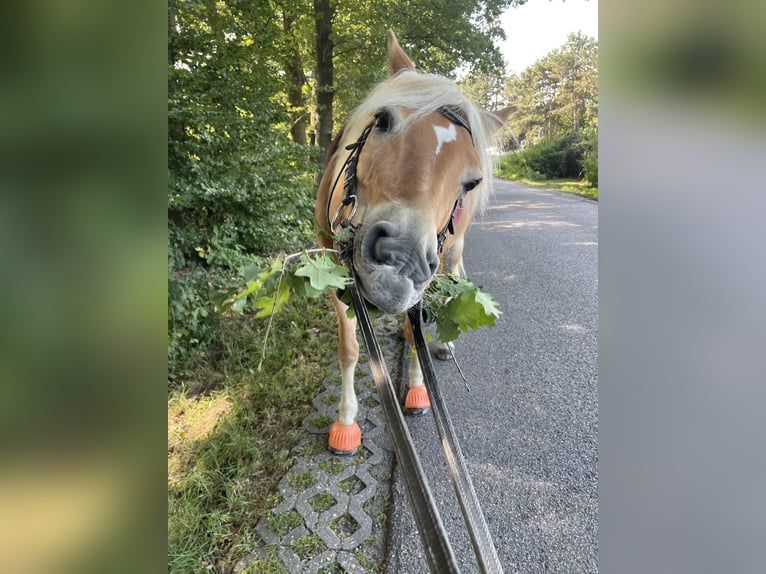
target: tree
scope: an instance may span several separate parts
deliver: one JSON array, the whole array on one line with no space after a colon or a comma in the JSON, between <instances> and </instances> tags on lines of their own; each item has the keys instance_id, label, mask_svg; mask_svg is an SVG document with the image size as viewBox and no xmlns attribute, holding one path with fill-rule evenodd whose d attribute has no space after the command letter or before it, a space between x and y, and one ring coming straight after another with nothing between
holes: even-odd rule
<instances>
[{"instance_id":1,"label":"tree","mask_svg":"<svg viewBox=\"0 0 766 574\"><path fill-rule=\"evenodd\" d=\"M521 74L512 76L506 82L505 99L520 109L511 119L510 124L520 140L525 139L529 143L561 137L568 134L576 135L584 128L594 129L597 124L598 106L598 46L594 39L577 32L569 35L566 42L524 70Z\"/></svg>"},{"instance_id":2,"label":"tree","mask_svg":"<svg viewBox=\"0 0 766 574\"><path fill-rule=\"evenodd\" d=\"M307 103L304 92L307 81L304 70L300 24L302 17L299 4L291 0L286 0L282 7L284 53L283 58L286 83L285 89L287 98L287 111L290 118L290 132L292 140L299 144L306 144L307 120L309 116L307 112Z\"/></svg>"},{"instance_id":3,"label":"tree","mask_svg":"<svg viewBox=\"0 0 766 574\"><path fill-rule=\"evenodd\" d=\"M418 65L431 72L452 76L461 63L470 62L472 67L486 72L502 70L502 57L494 42L505 37L499 22L499 15L510 6L523 4L526 0L473 0L466 2L444 2L440 0L392 0L388 2L369 2L336 4L334 0L314 0L314 11L316 15L316 55L315 84L318 143L323 152L330 143L329 133L338 127L337 116L344 117L385 73L386 33L388 28L394 29L401 44Z\"/></svg>"},{"instance_id":4,"label":"tree","mask_svg":"<svg viewBox=\"0 0 766 574\"><path fill-rule=\"evenodd\" d=\"M289 119L284 99L285 81L281 71L284 62L283 23L268 0L206 0L202 2L175 0L169 5L168 151L169 159L169 193L168 210L170 239L176 260L235 265L237 253L257 253L272 249L289 235L299 235L300 222L310 217L311 183L304 181L306 170L306 149L290 146L287 138Z\"/></svg>"},{"instance_id":5,"label":"tree","mask_svg":"<svg viewBox=\"0 0 766 574\"><path fill-rule=\"evenodd\" d=\"M332 22L336 12L334 0L314 0L314 10L316 17L316 42L315 46L316 60L316 91L317 133L317 143L323 156L329 148L331 142L333 129L333 103L335 90L334 81L334 44L332 36L333 29Z\"/></svg>"},{"instance_id":6,"label":"tree","mask_svg":"<svg viewBox=\"0 0 766 574\"><path fill-rule=\"evenodd\" d=\"M489 110L503 108L505 101L505 78L502 70L497 71L485 72L476 69L473 70L458 82L462 90L476 105Z\"/></svg>"}]
</instances>

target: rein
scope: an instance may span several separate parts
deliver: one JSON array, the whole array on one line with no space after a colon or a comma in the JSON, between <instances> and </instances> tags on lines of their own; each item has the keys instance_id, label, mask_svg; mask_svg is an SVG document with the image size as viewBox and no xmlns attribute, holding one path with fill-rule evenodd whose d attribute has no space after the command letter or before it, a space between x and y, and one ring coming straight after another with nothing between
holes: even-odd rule
<instances>
[{"instance_id":1,"label":"rein","mask_svg":"<svg viewBox=\"0 0 766 574\"><path fill-rule=\"evenodd\" d=\"M360 291L357 274L353 264L353 250L354 232L359 228L351 223L359 205L356 195L356 168L359 156L373 126L369 124L364 130L356 142L346 147L350 152L331 189L328 200L328 223L338 245L342 261L350 270L353 282L347 286L370 360L369 364L379 396L397 460L401 466L414 517L432 574L459 573L459 569L446 532L404 418L369 317L366 303ZM413 329L417 353L427 391L431 399L433 415L453 485L481 573L502 574L503 570L469 475L448 411L439 389L424 334L422 300L407 311ZM462 191L454 204L449 220L436 236L440 253L447 233L454 233L453 220L464 196ZM344 174L343 201L331 219L329 214L332 195L342 173ZM336 223L343 208L353 203L350 215L339 222L341 229L351 228L350 238L342 242L337 239ZM467 123L452 108L439 108L440 113L473 135Z\"/></svg>"}]
</instances>

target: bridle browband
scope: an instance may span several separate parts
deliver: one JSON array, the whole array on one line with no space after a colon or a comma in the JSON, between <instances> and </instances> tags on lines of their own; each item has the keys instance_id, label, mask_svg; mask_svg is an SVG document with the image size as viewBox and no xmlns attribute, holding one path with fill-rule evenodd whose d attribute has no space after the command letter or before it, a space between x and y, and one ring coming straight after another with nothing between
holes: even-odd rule
<instances>
[{"instance_id":1,"label":"bridle browband","mask_svg":"<svg viewBox=\"0 0 766 574\"><path fill-rule=\"evenodd\" d=\"M352 205L351 213L338 224L343 229L349 228L356 229L352 223L358 207L358 199L356 194L357 170L358 159L364 146L375 123L374 121L365 127L358 139L344 148L350 152L331 187L328 194L327 213L329 228L332 235L337 236L336 223L343 208ZM452 208L447 222L437 234L437 251L441 254L447 233L454 234L454 221L456 210L461 206L467 191L461 191ZM436 111L455 124L465 129L469 134L474 144L473 133L467 121L462 115L458 108L451 106L444 106L437 109ZM344 177L342 202L331 219L330 215L331 203L334 191L342 175Z\"/></svg>"}]
</instances>

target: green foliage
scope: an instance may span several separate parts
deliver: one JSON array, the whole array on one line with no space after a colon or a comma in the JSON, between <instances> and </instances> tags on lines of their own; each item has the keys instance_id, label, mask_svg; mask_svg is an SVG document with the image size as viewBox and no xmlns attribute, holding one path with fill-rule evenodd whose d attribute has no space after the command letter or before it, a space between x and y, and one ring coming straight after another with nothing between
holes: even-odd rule
<instances>
[{"instance_id":1,"label":"green foliage","mask_svg":"<svg viewBox=\"0 0 766 574\"><path fill-rule=\"evenodd\" d=\"M348 269L344 266L337 264L330 254L321 248L287 256L273 258L265 271L261 271L257 265L248 266L245 270L246 285L243 289L232 291L222 303L222 309L227 310L241 311L249 297L254 296L252 307L257 311L256 318L265 317L277 312L289 301L291 292L301 296L316 297L324 293L329 288L342 288L348 283Z\"/></svg>"},{"instance_id":2,"label":"green foliage","mask_svg":"<svg viewBox=\"0 0 766 574\"><path fill-rule=\"evenodd\" d=\"M277 312L288 302L291 294L314 296L324 293L326 289L343 289L350 281L348 269L338 264L326 250L318 249L272 260L268 268L260 272L253 266L247 268L249 279L244 289L231 293L223 303L223 308L241 311L249 297L255 297L253 307L257 312L256 317L265 317ZM457 338L459 332L477 328L483 325L494 326L496 319L501 313L493 298L468 280L452 275L437 275L427 289L425 296L425 303L430 319L436 322L440 340L446 342ZM297 267L292 264L300 257ZM350 305L349 311L354 312Z\"/></svg>"},{"instance_id":3,"label":"green foliage","mask_svg":"<svg viewBox=\"0 0 766 574\"><path fill-rule=\"evenodd\" d=\"M580 162L583 156L584 149L584 142L572 136L557 139L548 140L524 150L527 162L531 169L541 174L545 177L553 179L560 178L579 178L581 174Z\"/></svg>"},{"instance_id":4,"label":"green foliage","mask_svg":"<svg viewBox=\"0 0 766 574\"><path fill-rule=\"evenodd\" d=\"M313 200L315 194L310 156L305 147L290 143L285 137L277 137L270 147L262 146L246 155L238 153L228 158L219 157L213 161L202 161L196 153L189 153L190 174L171 172L168 209L169 221L169 237L172 247L185 262L230 268L236 268L248 262L247 254L262 254L305 245L312 238ZM208 149L205 154L208 158L216 152Z\"/></svg>"},{"instance_id":5,"label":"green foliage","mask_svg":"<svg viewBox=\"0 0 766 574\"><path fill-rule=\"evenodd\" d=\"M585 179L593 187L598 187L598 134L596 129L583 130L579 135L570 134L564 137L545 140L538 144L509 152L500 158L497 169L498 176L514 179L540 180L545 179Z\"/></svg>"},{"instance_id":6,"label":"green foliage","mask_svg":"<svg viewBox=\"0 0 766 574\"><path fill-rule=\"evenodd\" d=\"M584 178L594 187L598 187L598 138L597 135L588 141L588 147L585 151L581 160L582 169Z\"/></svg>"},{"instance_id":7,"label":"green foliage","mask_svg":"<svg viewBox=\"0 0 766 574\"><path fill-rule=\"evenodd\" d=\"M281 34L274 7L267 2L240 3L230 2L171 3L169 27L168 148L169 182L168 213L171 245L187 263L202 262L207 265L235 268L243 263L244 254L260 254L305 243L311 236L314 149L289 143L285 130L274 129L287 121L286 110L279 100L284 86L278 63L281 56L274 46Z\"/></svg>"},{"instance_id":8,"label":"green foliage","mask_svg":"<svg viewBox=\"0 0 766 574\"><path fill-rule=\"evenodd\" d=\"M523 141L528 147L552 139L558 139L573 133L577 137L581 130L596 129L598 113L598 45L595 39L573 32L561 47L554 50L520 73L512 75L506 82L505 99L517 107L518 111L511 117L508 129L516 138L508 138L508 149L514 149Z\"/></svg>"},{"instance_id":9,"label":"green foliage","mask_svg":"<svg viewBox=\"0 0 766 574\"><path fill-rule=\"evenodd\" d=\"M349 273L347 268L336 263L330 255L321 251L317 256L312 258L306 252L301 255L301 265L295 272L295 277L304 277L309 279L310 289L317 293L321 293L330 288L342 289L347 284Z\"/></svg>"},{"instance_id":10,"label":"green foliage","mask_svg":"<svg viewBox=\"0 0 766 574\"><path fill-rule=\"evenodd\" d=\"M450 77L463 64L478 72L502 76L503 62L496 41L506 39L499 16L510 6L524 4L526 0L474 0L459 2L441 2L434 0L393 0L388 2L338 3L333 32L337 57L335 63L336 93L335 104L336 126L342 125L351 109L359 103L372 86L384 78L386 71L386 33L389 28L394 30L401 45L420 69Z\"/></svg>"},{"instance_id":11,"label":"green foliage","mask_svg":"<svg viewBox=\"0 0 766 574\"><path fill-rule=\"evenodd\" d=\"M502 155L498 160L496 166L496 173L498 176L510 179L517 179L526 178L531 179L532 172L527 163L524 155L521 150L516 150ZM541 177L543 177L539 174L535 174Z\"/></svg>"},{"instance_id":12,"label":"green foliage","mask_svg":"<svg viewBox=\"0 0 766 574\"><path fill-rule=\"evenodd\" d=\"M513 178L544 179L574 178L579 179L582 175L582 163L585 153L589 148L588 141L571 136L544 141L539 144L510 152L504 156L499 163L498 170L500 176Z\"/></svg>"},{"instance_id":13,"label":"green foliage","mask_svg":"<svg viewBox=\"0 0 766 574\"><path fill-rule=\"evenodd\" d=\"M220 324L220 316L216 311L215 296L218 291L226 288L231 282L231 275L222 270L215 272L197 266L187 267L180 266L174 249L169 249L168 264L168 364L169 376L172 380L206 360L208 347L215 340Z\"/></svg>"},{"instance_id":14,"label":"green foliage","mask_svg":"<svg viewBox=\"0 0 766 574\"><path fill-rule=\"evenodd\" d=\"M168 14L168 157L169 179L168 202L168 358L171 378L216 353L211 347L219 321L220 293L227 293L235 283L239 270L268 253L305 246L311 239L314 190L315 149L290 142L286 131L287 112L281 99L285 86L280 64L282 31L276 6L262 0L246 3L225 0L217 2L171 2ZM261 311L267 315L271 309L262 300Z\"/></svg>"},{"instance_id":15,"label":"green foliage","mask_svg":"<svg viewBox=\"0 0 766 574\"><path fill-rule=\"evenodd\" d=\"M476 329L483 325L494 327L497 318L502 314L494 299L468 280L455 275L437 275L427 289L424 301L429 320L436 324L438 339L442 342L448 342L457 338L460 331L466 332L470 329Z\"/></svg>"}]
</instances>

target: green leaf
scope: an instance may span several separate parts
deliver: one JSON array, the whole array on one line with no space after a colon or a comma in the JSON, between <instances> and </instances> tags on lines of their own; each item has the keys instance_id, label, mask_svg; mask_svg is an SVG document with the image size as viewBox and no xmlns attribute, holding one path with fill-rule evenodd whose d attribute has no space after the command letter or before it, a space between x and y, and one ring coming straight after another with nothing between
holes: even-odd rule
<instances>
[{"instance_id":1,"label":"green leaf","mask_svg":"<svg viewBox=\"0 0 766 574\"><path fill-rule=\"evenodd\" d=\"M247 297L242 297L240 298L235 300L232 305L232 309L236 312L241 312L244 308L245 305L247 301Z\"/></svg>"},{"instance_id":2,"label":"green leaf","mask_svg":"<svg viewBox=\"0 0 766 574\"><path fill-rule=\"evenodd\" d=\"M308 279L304 277L297 277L292 273L287 273L284 278L290 288L298 296L316 297L325 293L324 291L318 291L312 288Z\"/></svg>"},{"instance_id":3,"label":"green leaf","mask_svg":"<svg viewBox=\"0 0 766 574\"><path fill-rule=\"evenodd\" d=\"M301 266L295 271L294 275L308 278L310 282L310 287L316 291L323 291L329 288L343 288L348 282L348 269L336 263L331 256L323 253L313 258L304 253L301 258Z\"/></svg>"},{"instance_id":4,"label":"green leaf","mask_svg":"<svg viewBox=\"0 0 766 574\"><path fill-rule=\"evenodd\" d=\"M475 329L482 325L494 326L497 315L488 313L487 312L484 304L477 301L477 293L473 292L468 294L457 297L450 301L445 310L450 319L459 325L464 332L469 328Z\"/></svg>"},{"instance_id":5,"label":"green leaf","mask_svg":"<svg viewBox=\"0 0 766 574\"><path fill-rule=\"evenodd\" d=\"M429 315L436 324L437 332L440 341L447 342L456 339L461 331L465 332L471 329L476 329L482 325L494 326L497 318L501 313L495 300L470 281L453 275L437 276L428 289L425 300Z\"/></svg>"},{"instance_id":6,"label":"green leaf","mask_svg":"<svg viewBox=\"0 0 766 574\"><path fill-rule=\"evenodd\" d=\"M258 277L258 282L263 288L268 290L275 289L281 275L284 269L284 260L281 258L276 258L272 260L269 269L261 273Z\"/></svg>"},{"instance_id":7,"label":"green leaf","mask_svg":"<svg viewBox=\"0 0 766 574\"><path fill-rule=\"evenodd\" d=\"M260 318L268 317L273 313L279 312L284 305L289 300L290 292L289 287L285 281L282 281L279 285L278 289L273 296L257 298L253 305L253 309L257 310L255 317Z\"/></svg>"},{"instance_id":8,"label":"green leaf","mask_svg":"<svg viewBox=\"0 0 766 574\"><path fill-rule=\"evenodd\" d=\"M502 314L496 302L492 296L477 289L477 290L474 296L477 303L482 305L484 313L489 319L490 316L492 321L491 325L494 326L494 320ZM488 322L483 324L489 324Z\"/></svg>"},{"instance_id":9,"label":"green leaf","mask_svg":"<svg viewBox=\"0 0 766 574\"><path fill-rule=\"evenodd\" d=\"M457 324L447 318L442 320L437 320L436 327L438 340L445 343L457 339L459 335L459 329Z\"/></svg>"},{"instance_id":10,"label":"green leaf","mask_svg":"<svg viewBox=\"0 0 766 574\"><path fill-rule=\"evenodd\" d=\"M253 281L261 274L261 269L260 265L256 264L249 264L244 267L243 272L244 277L247 282Z\"/></svg>"}]
</instances>

